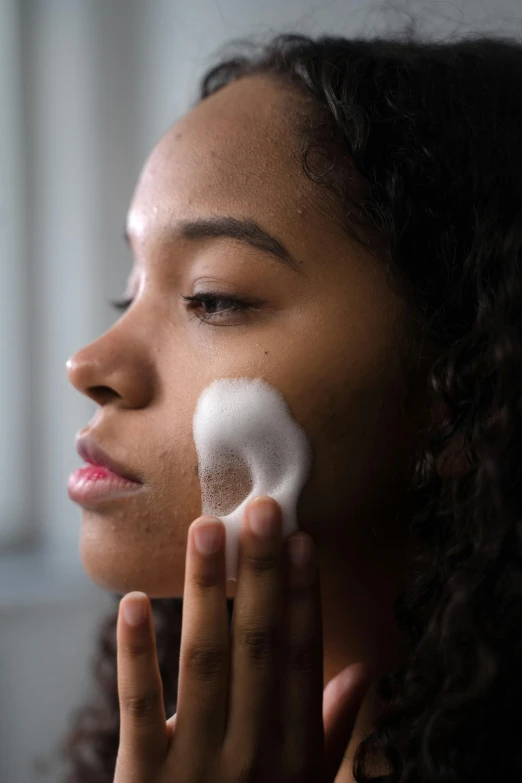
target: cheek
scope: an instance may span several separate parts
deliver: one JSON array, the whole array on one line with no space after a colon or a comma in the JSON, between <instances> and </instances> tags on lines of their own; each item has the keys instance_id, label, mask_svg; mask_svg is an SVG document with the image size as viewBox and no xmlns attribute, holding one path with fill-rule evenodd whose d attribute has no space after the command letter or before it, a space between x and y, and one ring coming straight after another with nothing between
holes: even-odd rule
<instances>
[{"instance_id":1,"label":"cheek","mask_svg":"<svg viewBox=\"0 0 522 783\"><path fill-rule=\"evenodd\" d=\"M83 567L92 580L103 588L122 595L131 590L142 590L152 597L182 596L183 592L187 535L189 526L201 513L200 487L197 472L197 456L192 436L192 412L198 395L195 390L193 403L191 390L185 386L176 393L166 396L162 404L140 421L140 429L136 428L135 441L140 452L140 461L149 489L142 495L130 496L98 508L94 511L84 509L80 546Z\"/></svg>"},{"instance_id":2,"label":"cheek","mask_svg":"<svg viewBox=\"0 0 522 783\"><path fill-rule=\"evenodd\" d=\"M159 374L162 378L161 389L153 406L130 416L126 433L114 433L113 441L119 441L122 449L121 458L134 456L134 465L140 465L149 488L143 495L130 496L98 508L94 511L84 510L80 549L84 569L94 582L104 588L123 595L130 590L142 590L152 597L181 596L183 592L188 527L201 513L201 490L198 475L198 462L192 429L193 417L197 401L202 391L216 376L215 368L173 349ZM230 367L223 375L235 375L234 368Z\"/></svg>"},{"instance_id":3,"label":"cheek","mask_svg":"<svg viewBox=\"0 0 522 783\"><path fill-rule=\"evenodd\" d=\"M298 510L299 525L317 539L318 544L327 542L330 535L338 535L340 529L345 529L350 537L356 533L356 528L365 529L369 522L385 512L387 518L404 491L408 465L415 438L413 427L411 434L403 413L405 390L402 380L398 379L372 388L356 389L347 382L341 389L317 391L315 398L307 400L302 421L312 444L314 460L310 478L302 493Z\"/></svg>"}]
</instances>

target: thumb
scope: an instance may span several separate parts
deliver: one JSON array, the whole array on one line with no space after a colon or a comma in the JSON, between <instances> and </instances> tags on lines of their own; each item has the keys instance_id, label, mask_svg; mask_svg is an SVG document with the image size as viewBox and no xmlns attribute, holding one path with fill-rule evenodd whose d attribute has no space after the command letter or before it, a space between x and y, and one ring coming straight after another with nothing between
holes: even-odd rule
<instances>
[{"instance_id":1,"label":"thumb","mask_svg":"<svg viewBox=\"0 0 522 783\"><path fill-rule=\"evenodd\" d=\"M372 682L372 669L366 664L358 662L346 668L330 681L323 692L324 757L324 783L333 783L337 774L349 743L361 704Z\"/></svg>"}]
</instances>

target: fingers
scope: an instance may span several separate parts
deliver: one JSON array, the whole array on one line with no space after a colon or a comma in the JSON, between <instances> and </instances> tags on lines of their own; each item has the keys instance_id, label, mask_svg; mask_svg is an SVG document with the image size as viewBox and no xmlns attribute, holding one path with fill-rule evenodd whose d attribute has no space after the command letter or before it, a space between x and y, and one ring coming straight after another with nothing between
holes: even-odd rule
<instances>
[{"instance_id":1,"label":"fingers","mask_svg":"<svg viewBox=\"0 0 522 783\"><path fill-rule=\"evenodd\" d=\"M120 741L115 781L130 782L148 780L155 763L161 764L167 748L167 734L161 678L157 659L155 635L147 596L139 592L130 592L120 600L117 627L117 678L120 713Z\"/></svg>"},{"instance_id":2,"label":"fingers","mask_svg":"<svg viewBox=\"0 0 522 783\"><path fill-rule=\"evenodd\" d=\"M371 667L364 663L357 662L343 671L327 684L323 696L323 718L325 737L325 747L324 751L325 765L325 780L333 780L341 764L354 729L362 703L372 683L374 674Z\"/></svg>"},{"instance_id":3,"label":"fingers","mask_svg":"<svg viewBox=\"0 0 522 783\"><path fill-rule=\"evenodd\" d=\"M289 779L300 779L320 780L324 743L322 713L323 685L323 653L321 607L317 561L314 542L309 535L300 532L285 540L285 561L288 565L285 571L285 632L283 653L282 712L285 729L285 772Z\"/></svg>"},{"instance_id":4,"label":"fingers","mask_svg":"<svg viewBox=\"0 0 522 783\"><path fill-rule=\"evenodd\" d=\"M263 726L275 721L273 707L275 693L276 673L279 664L282 605L282 524L279 504L267 497L253 499L247 506L240 534L239 566L232 622L231 661L231 689L225 740L226 746L225 754L230 761L255 758L264 741Z\"/></svg>"},{"instance_id":5,"label":"fingers","mask_svg":"<svg viewBox=\"0 0 522 783\"><path fill-rule=\"evenodd\" d=\"M229 641L225 571L225 528L220 520L210 517L201 517L189 526L183 604L182 631L180 650L179 681L175 730L172 742L174 751L178 759L186 753L191 754L190 764L193 769L199 749L204 748L206 755L219 748L223 737L228 691L228 667Z\"/></svg>"}]
</instances>

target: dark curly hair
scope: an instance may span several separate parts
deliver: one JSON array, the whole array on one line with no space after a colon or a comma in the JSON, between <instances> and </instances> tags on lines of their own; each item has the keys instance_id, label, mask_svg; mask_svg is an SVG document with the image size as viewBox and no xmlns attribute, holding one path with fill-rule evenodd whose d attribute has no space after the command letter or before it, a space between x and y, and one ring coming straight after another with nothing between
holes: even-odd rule
<instances>
[{"instance_id":1,"label":"dark curly hair","mask_svg":"<svg viewBox=\"0 0 522 783\"><path fill-rule=\"evenodd\" d=\"M408 642L403 665L378 680L382 703L373 731L358 747L352 772L359 783L501 783L522 780L522 501L522 357L521 334L522 292L522 43L502 36L470 35L459 40L423 41L409 29L392 37L352 38L279 34L263 44L233 40L248 50L224 57L201 78L199 102L237 78L264 73L302 97L301 158L304 171L341 210L347 232L379 254L437 351L427 375L427 391L440 416L429 420L428 437L414 460L410 533L416 544L408 583L395 602L396 622ZM116 610L101 627L94 670L100 689L97 701L78 712L61 748L71 767L66 783L112 783L119 738L119 712L116 681ZM176 710L182 599L152 599L167 716ZM369 771L374 759L385 759L388 774L372 779ZM310 166L311 151L323 162L320 167Z\"/></svg>"}]
</instances>

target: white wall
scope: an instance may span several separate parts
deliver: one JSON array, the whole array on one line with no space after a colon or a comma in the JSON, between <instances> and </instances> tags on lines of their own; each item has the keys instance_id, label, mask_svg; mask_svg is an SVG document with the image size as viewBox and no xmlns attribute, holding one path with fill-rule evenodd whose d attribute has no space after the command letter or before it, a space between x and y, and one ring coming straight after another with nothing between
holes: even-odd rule
<instances>
[{"instance_id":1,"label":"white wall","mask_svg":"<svg viewBox=\"0 0 522 783\"><path fill-rule=\"evenodd\" d=\"M39 777L33 761L40 756L47 759L65 730L70 711L88 697L93 687L89 665L94 653L92 643L99 621L104 614L114 608L107 596L74 594L68 596L65 585L61 595L50 601L39 602L35 599L0 609L0 780L4 783L63 782L62 770L64 765L52 758L52 777Z\"/></svg>"},{"instance_id":2,"label":"white wall","mask_svg":"<svg viewBox=\"0 0 522 783\"><path fill-rule=\"evenodd\" d=\"M0 245L0 318L9 318L9 341L0 320L0 362L8 382L0 387L0 410L13 412L1 424L0 472L8 471L2 504L23 534L9 555L0 556L0 780L4 783L32 783L37 780L30 768L30 757L49 748L63 731L69 714L91 688L88 671L95 627L109 607L109 596L92 584L83 573L78 550L80 511L67 497L67 474L81 464L74 448L74 435L91 417L96 407L66 384L65 359L108 327L116 316L105 302L122 294L131 260L122 240L125 214L141 164L154 142L196 96L196 82L222 42L245 35L261 38L280 31L341 34L383 32L405 21L398 10L383 11L387 4L348 0L324 3L293 0L47 0L0 0L0 209L8 219ZM439 35L487 31L522 34L522 6L513 0L472 0L432 1L416 0L393 5L412 9L421 32ZM16 444L18 458L6 459L8 440ZM12 432L21 433L28 422L26 437L14 442Z\"/></svg>"},{"instance_id":3,"label":"white wall","mask_svg":"<svg viewBox=\"0 0 522 783\"><path fill-rule=\"evenodd\" d=\"M18 45L18 15L15 0L6 0L0 7L0 92L2 109L0 115L0 364L4 368L9 362L9 383L0 383L0 411L10 411L10 416L5 416L0 429L0 442L9 444L9 448L0 448L0 545L9 537L13 537L27 521L30 514L29 500L25 494L23 474L29 457L29 430L26 413L29 399L27 362L12 359L27 355L28 341L24 304L27 284L26 252L24 224L25 186L22 85L20 49Z\"/></svg>"}]
</instances>

